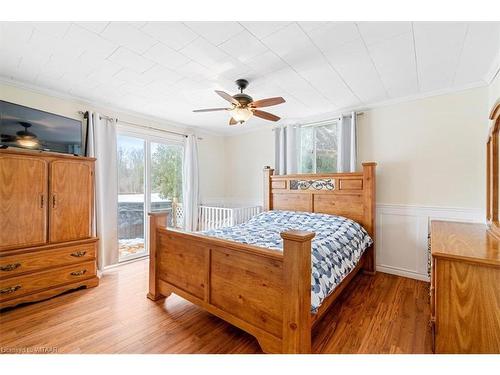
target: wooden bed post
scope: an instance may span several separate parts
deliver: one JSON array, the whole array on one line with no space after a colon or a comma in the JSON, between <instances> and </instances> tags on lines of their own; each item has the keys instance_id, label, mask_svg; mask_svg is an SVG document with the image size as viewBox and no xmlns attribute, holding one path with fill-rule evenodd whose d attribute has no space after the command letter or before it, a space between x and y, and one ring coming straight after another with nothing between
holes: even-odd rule
<instances>
[{"instance_id":1,"label":"wooden bed post","mask_svg":"<svg viewBox=\"0 0 500 375\"><path fill-rule=\"evenodd\" d=\"M274 173L274 169L265 166L264 171L264 180L263 178L264 184L264 204L263 209L264 211L268 211L272 209L272 205L271 194L272 190L271 181L271 177Z\"/></svg>"},{"instance_id":2,"label":"wooden bed post","mask_svg":"<svg viewBox=\"0 0 500 375\"><path fill-rule=\"evenodd\" d=\"M162 227L166 227L167 221L167 212L154 212L149 214L149 238L150 250L149 255L150 259L149 268L149 290L147 297L152 300L155 301L163 297L159 292L159 287L158 283L159 277L159 254L158 250L159 246L157 232L157 228Z\"/></svg>"},{"instance_id":3,"label":"wooden bed post","mask_svg":"<svg viewBox=\"0 0 500 375\"><path fill-rule=\"evenodd\" d=\"M284 241L283 246L283 254L284 258L283 267L284 282L283 299L283 328L282 347L283 353L311 353L311 271L311 241L315 234L311 232L301 231L287 231L280 234Z\"/></svg>"},{"instance_id":4,"label":"wooden bed post","mask_svg":"<svg viewBox=\"0 0 500 375\"><path fill-rule=\"evenodd\" d=\"M376 200L375 191L375 170L377 163L373 162L362 163L363 167L363 184L365 197L364 201L365 221L364 226L368 233L374 241L373 245L367 249L367 255L363 269L365 273L371 274L375 274L376 270L375 230L376 232L375 223L376 208L375 204Z\"/></svg>"}]
</instances>

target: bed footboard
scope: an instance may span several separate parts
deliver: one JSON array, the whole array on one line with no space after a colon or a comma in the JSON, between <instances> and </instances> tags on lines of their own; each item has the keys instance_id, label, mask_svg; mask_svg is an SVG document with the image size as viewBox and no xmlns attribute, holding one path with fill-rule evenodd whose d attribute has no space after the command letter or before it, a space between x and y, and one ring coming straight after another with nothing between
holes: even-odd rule
<instances>
[{"instance_id":1,"label":"bed footboard","mask_svg":"<svg viewBox=\"0 0 500 375\"><path fill-rule=\"evenodd\" d=\"M167 213L150 213L150 266L148 299L156 300L174 293L188 300L256 337L263 351L269 353L311 353L311 243L314 233L298 231L285 232L281 234L284 241L283 252L169 229L165 227Z\"/></svg>"}]
</instances>

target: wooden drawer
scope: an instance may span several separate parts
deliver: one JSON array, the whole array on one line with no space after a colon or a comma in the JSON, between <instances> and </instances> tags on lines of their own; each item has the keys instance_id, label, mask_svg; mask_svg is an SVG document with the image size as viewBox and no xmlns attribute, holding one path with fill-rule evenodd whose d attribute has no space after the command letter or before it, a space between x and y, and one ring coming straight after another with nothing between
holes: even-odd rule
<instances>
[{"instance_id":1,"label":"wooden drawer","mask_svg":"<svg viewBox=\"0 0 500 375\"><path fill-rule=\"evenodd\" d=\"M67 284L81 280L90 278L96 275L96 268L95 261L90 261L84 263L63 267L11 278L0 280L0 301L16 298L23 295L32 293L61 285Z\"/></svg>"},{"instance_id":2,"label":"wooden drawer","mask_svg":"<svg viewBox=\"0 0 500 375\"><path fill-rule=\"evenodd\" d=\"M0 257L0 280L11 277L31 272L35 272L50 268L64 266L96 259L96 248L97 242L78 245L68 246L50 250L44 250L16 255L11 255Z\"/></svg>"}]
</instances>

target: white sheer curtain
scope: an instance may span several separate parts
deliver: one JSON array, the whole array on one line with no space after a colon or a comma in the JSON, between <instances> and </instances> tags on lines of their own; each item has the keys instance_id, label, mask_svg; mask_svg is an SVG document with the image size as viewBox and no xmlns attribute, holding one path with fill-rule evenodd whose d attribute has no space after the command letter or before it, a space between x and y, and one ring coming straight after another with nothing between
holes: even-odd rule
<instances>
[{"instance_id":1,"label":"white sheer curtain","mask_svg":"<svg viewBox=\"0 0 500 375\"><path fill-rule=\"evenodd\" d=\"M357 134L356 113L352 112L350 116L341 116L337 126L338 147L337 168L337 172L355 172L357 163Z\"/></svg>"},{"instance_id":2,"label":"white sheer curtain","mask_svg":"<svg viewBox=\"0 0 500 375\"><path fill-rule=\"evenodd\" d=\"M197 140L195 135L189 135L186 139L184 155L183 174L183 196L184 218L184 229L188 231L196 231L198 223L198 208L200 200L199 197L199 174L198 159Z\"/></svg>"},{"instance_id":3,"label":"white sheer curtain","mask_svg":"<svg viewBox=\"0 0 500 375\"><path fill-rule=\"evenodd\" d=\"M105 266L117 263L119 254L118 252L117 201L118 197L117 178L117 169L116 120L101 120L99 113L87 112L88 127L87 150L87 156L96 157L95 178L95 232L99 239L98 267L100 271Z\"/></svg>"},{"instance_id":4,"label":"white sheer curtain","mask_svg":"<svg viewBox=\"0 0 500 375\"><path fill-rule=\"evenodd\" d=\"M298 145L300 134L300 129L293 125L285 125L274 129L275 133L275 174L280 175L298 173Z\"/></svg>"}]
</instances>

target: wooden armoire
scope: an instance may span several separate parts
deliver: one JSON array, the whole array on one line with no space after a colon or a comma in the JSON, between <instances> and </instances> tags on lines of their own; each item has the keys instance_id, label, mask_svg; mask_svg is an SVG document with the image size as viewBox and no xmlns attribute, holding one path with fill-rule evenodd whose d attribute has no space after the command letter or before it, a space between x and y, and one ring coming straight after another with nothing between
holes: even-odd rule
<instances>
[{"instance_id":1,"label":"wooden armoire","mask_svg":"<svg viewBox=\"0 0 500 375\"><path fill-rule=\"evenodd\" d=\"M21 303L37 301L51 297L71 289L97 286L96 265L97 239L93 234L94 186L94 167L95 159L70 155L8 148L0 150L0 308L10 307Z\"/></svg>"}]
</instances>

